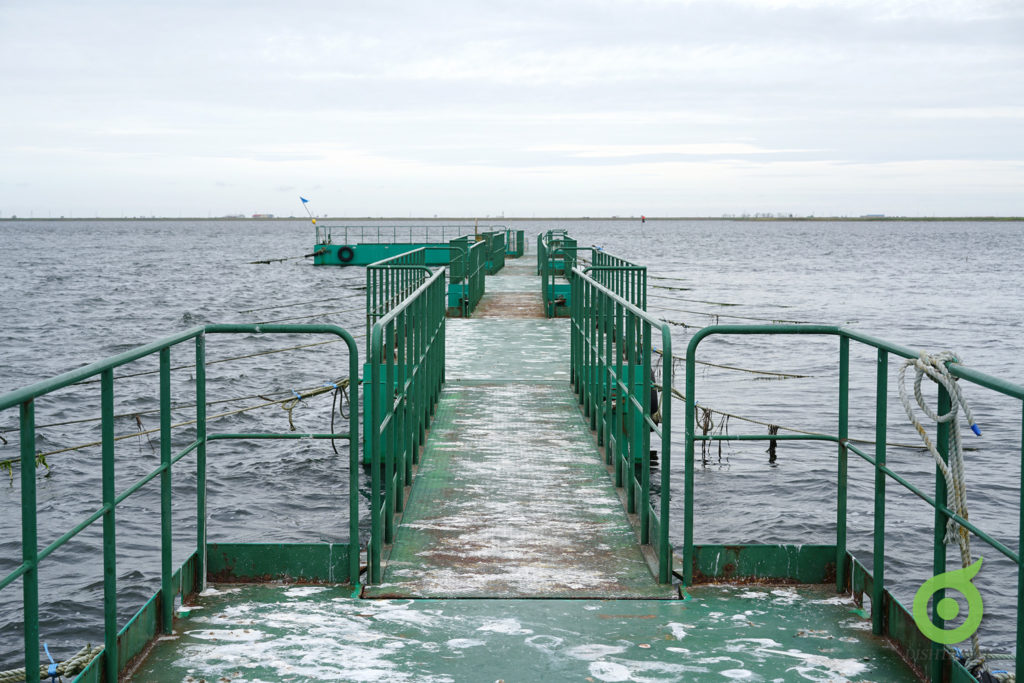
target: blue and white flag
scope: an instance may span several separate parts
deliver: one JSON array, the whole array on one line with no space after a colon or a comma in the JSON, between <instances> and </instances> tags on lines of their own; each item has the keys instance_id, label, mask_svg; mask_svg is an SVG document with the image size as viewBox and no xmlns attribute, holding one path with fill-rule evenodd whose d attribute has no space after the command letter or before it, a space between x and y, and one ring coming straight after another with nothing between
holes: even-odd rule
<instances>
[{"instance_id":1,"label":"blue and white flag","mask_svg":"<svg viewBox=\"0 0 1024 683\"><path fill-rule=\"evenodd\" d=\"M303 204L305 204L309 202L309 200L305 199L306 198L300 196L300 199Z\"/></svg>"}]
</instances>

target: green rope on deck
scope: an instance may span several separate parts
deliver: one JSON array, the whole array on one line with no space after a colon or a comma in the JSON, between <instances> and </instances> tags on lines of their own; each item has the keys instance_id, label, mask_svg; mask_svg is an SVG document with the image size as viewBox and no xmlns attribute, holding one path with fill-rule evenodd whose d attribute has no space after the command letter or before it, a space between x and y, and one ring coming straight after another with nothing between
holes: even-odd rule
<instances>
[{"instance_id":1,"label":"green rope on deck","mask_svg":"<svg viewBox=\"0 0 1024 683\"><path fill-rule=\"evenodd\" d=\"M62 677L66 676L70 677L76 675L85 669L95 656L104 650L102 646L96 646L86 645L72 657L57 665L57 674ZM26 680L26 668L21 668L0 672L0 683L18 683ZM44 680L49 678L48 665L42 665L40 669L40 679Z\"/></svg>"}]
</instances>

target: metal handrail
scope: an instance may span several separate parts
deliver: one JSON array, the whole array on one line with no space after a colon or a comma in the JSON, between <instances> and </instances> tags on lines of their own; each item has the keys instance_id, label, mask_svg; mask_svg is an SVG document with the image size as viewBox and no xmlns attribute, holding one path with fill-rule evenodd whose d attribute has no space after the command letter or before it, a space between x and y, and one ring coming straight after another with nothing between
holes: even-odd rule
<instances>
[{"instance_id":1,"label":"metal handrail","mask_svg":"<svg viewBox=\"0 0 1024 683\"><path fill-rule=\"evenodd\" d=\"M671 582L672 551L669 541L670 508L669 501L671 461L671 399L663 393L659 422L654 419L651 402L653 337L660 332L662 349L662 377L671 377L671 332L669 327L596 280L582 269L576 266L571 272L571 382L591 426L605 450L606 463L613 467L615 486L625 488L627 511L638 514L641 544L650 545L657 558L659 583ZM658 511L651 506L650 447L652 433L660 439L661 452L660 473L661 496Z\"/></svg>"},{"instance_id":2,"label":"metal handrail","mask_svg":"<svg viewBox=\"0 0 1024 683\"><path fill-rule=\"evenodd\" d=\"M836 443L838 448L836 540L836 587L841 591L846 585L845 565L847 520L848 457L850 450L874 467L874 537L871 608L873 632L880 635L884 629L883 611L885 546L885 483L890 478L934 508L933 569L935 576L946 571L945 533L947 520L952 519L1016 564L1018 578L1016 640L1016 671L1024 671L1024 525L1020 524L1017 551L950 510L946 503L947 491L946 481L940 469L936 466L935 497L931 497L886 466L887 399L889 355L916 359L920 354L909 348L839 326L778 324L774 325L713 325L695 332L689 343L686 356L686 382L683 583L691 586L694 555L693 531L694 487L694 453L696 441L742 440L816 440ZM696 413L696 353L700 342L712 335L781 335L833 335L839 338L839 397L837 434L785 435L742 434L738 435L699 435L695 433ZM868 454L848 441L850 346L851 340L876 349L876 430L874 455ZM952 376L1020 401L1024 415L1024 387L952 362L946 365ZM939 423L936 445L943 459L948 459L949 423ZM944 646L933 642L931 657L933 678L941 673ZM938 385L938 415L950 410L951 399L946 389ZM1018 493L1018 514L1024 522L1024 496ZM941 630L944 622L935 610L931 620ZM1021 466L1024 471L1024 427L1022 423ZM936 592L936 603L942 596Z\"/></svg>"},{"instance_id":3,"label":"metal handrail","mask_svg":"<svg viewBox=\"0 0 1024 683\"><path fill-rule=\"evenodd\" d=\"M427 429L444 381L445 344L446 272L443 268L435 272L402 302L373 324L370 336L370 396L367 407L370 412L369 438L371 478L371 535L368 547L368 583L380 583L384 545L393 542L397 515L403 511L406 488L412 484L413 466L419 460L419 449L425 442Z\"/></svg>"},{"instance_id":4,"label":"metal handrail","mask_svg":"<svg viewBox=\"0 0 1024 683\"><path fill-rule=\"evenodd\" d=\"M556 289L554 285L556 276L571 271L579 259L580 252L590 252L590 265L586 270L597 281L642 310L646 310L647 300L647 268L609 254L599 247L581 247L563 231L549 231L538 235L538 273L541 277L542 296L545 303L546 314L551 318L555 313L554 305Z\"/></svg>"},{"instance_id":5,"label":"metal handrail","mask_svg":"<svg viewBox=\"0 0 1024 683\"><path fill-rule=\"evenodd\" d=\"M462 314L464 318L472 314L485 292L488 256L488 246L486 241L476 241L470 242L468 236L455 239L449 245L454 249L458 249L458 253L451 260L451 268L450 283L455 284L462 284Z\"/></svg>"},{"instance_id":6,"label":"metal handrail","mask_svg":"<svg viewBox=\"0 0 1024 683\"><path fill-rule=\"evenodd\" d=\"M0 411L18 406L20 415L20 472L22 516L22 563L0 581L0 591L21 577L23 586L23 612L26 680L32 683L39 681L39 565L47 556L94 523L103 520L104 666L107 681L116 682L120 660L117 621L116 529L115 518L116 507L159 475L161 494L161 606L159 629L171 633L175 590L172 584L171 467L192 452L196 453L197 498L196 502L197 532L195 557L201 584L206 582L206 443L220 439L349 439L350 481L349 522L350 543L358 543L358 392L351 393L350 427L348 433L238 433L208 434L206 412L206 334L335 334L347 343L350 379L359 377L358 351L353 337L341 327L324 324L208 324L190 329L0 396ZM42 550L38 549L35 444L35 399L90 378L100 375L102 490L102 506ZM114 369L153 354L159 354L160 412L160 465L118 495L115 490ZM195 378L196 438L172 456L171 419L170 350L189 339L195 342ZM349 578L358 577L358 552L349 554Z\"/></svg>"},{"instance_id":7,"label":"metal handrail","mask_svg":"<svg viewBox=\"0 0 1024 683\"><path fill-rule=\"evenodd\" d=\"M396 244L400 243L419 244L441 244L461 236L472 235L479 231L503 231L508 228L503 225L478 226L470 224L442 225L356 225L322 226L318 224L316 228L316 244Z\"/></svg>"},{"instance_id":8,"label":"metal handrail","mask_svg":"<svg viewBox=\"0 0 1024 683\"><path fill-rule=\"evenodd\" d=\"M372 263L366 267L366 326L368 343L373 323L406 298L422 284L433 272L426 264L426 246ZM447 247L434 247L433 249L450 249Z\"/></svg>"}]
</instances>

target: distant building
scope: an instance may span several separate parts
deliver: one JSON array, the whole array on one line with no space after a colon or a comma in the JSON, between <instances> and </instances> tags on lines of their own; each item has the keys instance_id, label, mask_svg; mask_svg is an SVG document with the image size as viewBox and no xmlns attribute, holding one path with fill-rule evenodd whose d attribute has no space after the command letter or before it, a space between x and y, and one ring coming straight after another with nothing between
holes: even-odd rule
<instances>
[{"instance_id":1,"label":"distant building","mask_svg":"<svg viewBox=\"0 0 1024 683\"><path fill-rule=\"evenodd\" d=\"M861 216L861 218L866 219L880 219L885 218L885 214L866 214Z\"/></svg>"},{"instance_id":2,"label":"distant building","mask_svg":"<svg viewBox=\"0 0 1024 683\"><path fill-rule=\"evenodd\" d=\"M256 213L252 215L252 219L261 219L274 218L274 214L265 213Z\"/></svg>"}]
</instances>

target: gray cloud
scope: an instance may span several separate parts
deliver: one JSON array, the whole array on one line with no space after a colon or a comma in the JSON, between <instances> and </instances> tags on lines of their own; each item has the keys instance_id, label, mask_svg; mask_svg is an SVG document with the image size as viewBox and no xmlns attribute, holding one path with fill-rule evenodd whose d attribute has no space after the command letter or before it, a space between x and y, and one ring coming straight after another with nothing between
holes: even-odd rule
<instances>
[{"instance_id":1,"label":"gray cloud","mask_svg":"<svg viewBox=\"0 0 1024 683\"><path fill-rule=\"evenodd\" d=\"M342 188L322 202L322 210L371 214L498 212L596 214L626 212L642 199L677 214L693 213L692 199L674 190L680 182L697 185L707 213L742 212L751 196L770 197L797 212L910 212L933 206L929 213L1024 213L1019 188L1024 139L1024 4L1003 1L757 0L594 2L528 2L511 3L215 3L6 3L0 10L0 86L5 94L5 124L0 130L0 213L66 213L88 187L90 204L145 214L162 212L160 184L178 180L173 213L188 205L196 215L231 211L242 205L294 214L289 198L267 198L280 186ZM579 187L570 209L559 187ZM225 177L233 178L230 193L211 191ZM886 207L864 199L885 189ZM940 196L927 190L929 181L944 188ZM968 175L957 191L957 168ZM94 182L100 168L109 182Z\"/></svg>"}]
</instances>

